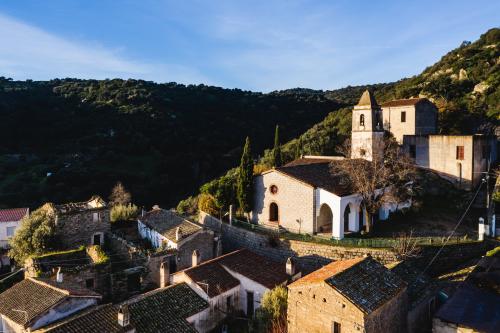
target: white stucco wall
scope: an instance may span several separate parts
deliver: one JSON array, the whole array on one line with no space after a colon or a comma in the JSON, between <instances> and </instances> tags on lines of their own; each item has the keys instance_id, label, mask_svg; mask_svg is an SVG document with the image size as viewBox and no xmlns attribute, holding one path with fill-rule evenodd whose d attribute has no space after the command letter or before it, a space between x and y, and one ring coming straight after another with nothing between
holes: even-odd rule
<instances>
[{"instance_id":1,"label":"white stucco wall","mask_svg":"<svg viewBox=\"0 0 500 333\"><path fill-rule=\"evenodd\" d=\"M416 124L415 107L411 105L412 106L383 107L383 119L384 129L391 132L396 140L401 144L403 141L403 135L412 135L416 134ZM401 113L406 111L406 121L401 123Z\"/></svg>"},{"instance_id":2,"label":"white stucco wall","mask_svg":"<svg viewBox=\"0 0 500 333\"><path fill-rule=\"evenodd\" d=\"M167 248L176 249L177 249L177 244L174 242L168 239L159 233L145 225L139 219L138 224L138 230L141 237L150 241L153 247L157 248L161 247L163 242L166 242L167 246Z\"/></svg>"}]
</instances>

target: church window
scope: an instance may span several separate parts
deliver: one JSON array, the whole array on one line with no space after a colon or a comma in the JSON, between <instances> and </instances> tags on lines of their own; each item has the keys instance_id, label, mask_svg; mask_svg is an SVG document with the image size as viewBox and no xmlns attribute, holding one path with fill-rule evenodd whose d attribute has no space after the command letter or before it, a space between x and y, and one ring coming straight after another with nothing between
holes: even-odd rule
<instances>
[{"instance_id":1,"label":"church window","mask_svg":"<svg viewBox=\"0 0 500 333\"><path fill-rule=\"evenodd\" d=\"M456 159L459 160L464 160L464 146L457 146L456 149Z\"/></svg>"},{"instance_id":2,"label":"church window","mask_svg":"<svg viewBox=\"0 0 500 333\"><path fill-rule=\"evenodd\" d=\"M365 118L364 114L361 114L360 117L360 122L359 120L360 126L365 126Z\"/></svg>"},{"instance_id":3,"label":"church window","mask_svg":"<svg viewBox=\"0 0 500 333\"><path fill-rule=\"evenodd\" d=\"M407 112L403 111L401 113L401 120L402 124L404 122L406 122L406 113Z\"/></svg>"},{"instance_id":4,"label":"church window","mask_svg":"<svg viewBox=\"0 0 500 333\"><path fill-rule=\"evenodd\" d=\"M278 190L278 187L276 185L272 185L271 184L270 189L271 194L277 194Z\"/></svg>"}]
</instances>

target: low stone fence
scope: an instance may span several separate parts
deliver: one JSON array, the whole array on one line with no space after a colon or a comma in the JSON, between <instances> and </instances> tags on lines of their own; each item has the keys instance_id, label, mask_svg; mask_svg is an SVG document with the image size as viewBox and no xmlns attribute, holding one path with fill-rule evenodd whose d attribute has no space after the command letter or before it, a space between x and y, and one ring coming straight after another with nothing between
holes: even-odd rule
<instances>
[{"instance_id":1,"label":"low stone fence","mask_svg":"<svg viewBox=\"0 0 500 333\"><path fill-rule=\"evenodd\" d=\"M375 259L384 264L397 261L397 257L393 251L386 249L378 249L334 246L293 240L286 240L273 238L272 236L253 232L224 223L212 216L204 212L200 212L199 222L208 228L213 230L221 235L222 239L222 244L224 252L228 252L242 248L247 248L261 255L276 261L282 262L286 261L288 257L294 257L305 273L313 271L335 260L345 260L370 255Z\"/></svg>"},{"instance_id":2,"label":"low stone fence","mask_svg":"<svg viewBox=\"0 0 500 333\"><path fill-rule=\"evenodd\" d=\"M332 261L351 259L369 255L383 264L399 261L396 253L391 249L352 247L347 247L294 240L281 239L276 236L253 232L237 226L222 222L218 219L204 212L200 212L198 222L220 234L222 238L223 252L228 252L242 248L247 248L261 255L276 261L283 262L289 257L294 257L302 268L305 273L311 272ZM421 257L412 260L418 268L425 269L430 275L435 275L445 271L469 259L480 257L488 250L498 246L498 242L490 241L458 244L449 244L445 246L435 260L429 265L432 259L441 246L422 246Z\"/></svg>"}]
</instances>

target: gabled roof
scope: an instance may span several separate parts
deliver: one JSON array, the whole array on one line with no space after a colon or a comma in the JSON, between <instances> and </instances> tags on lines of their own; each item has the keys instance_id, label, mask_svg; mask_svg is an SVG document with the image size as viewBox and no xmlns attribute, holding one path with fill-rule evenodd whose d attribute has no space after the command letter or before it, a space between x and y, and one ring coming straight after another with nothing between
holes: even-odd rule
<instances>
[{"instance_id":1,"label":"gabled roof","mask_svg":"<svg viewBox=\"0 0 500 333\"><path fill-rule=\"evenodd\" d=\"M378 104L375 98L373 93L369 90L368 89L364 91L357 105L355 106L363 106L378 107Z\"/></svg>"},{"instance_id":2,"label":"gabled roof","mask_svg":"<svg viewBox=\"0 0 500 333\"><path fill-rule=\"evenodd\" d=\"M391 107L408 106L412 106L424 101L428 101L428 99L426 98L408 98L410 99L405 99L393 100L382 104L382 107Z\"/></svg>"},{"instance_id":3,"label":"gabled roof","mask_svg":"<svg viewBox=\"0 0 500 333\"><path fill-rule=\"evenodd\" d=\"M203 229L202 227L188 220L169 210L161 209L153 209L137 219L150 228L154 230L173 242L177 242L176 237L176 231L178 227L180 231L180 238L183 239Z\"/></svg>"},{"instance_id":4,"label":"gabled roof","mask_svg":"<svg viewBox=\"0 0 500 333\"><path fill-rule=\"evenodd\" d=\"M106 207L106 203L100 196L94 195L89 200L80 202L74 202L62 204L56 204L48 203L54 209L56 213L61 214L69 214L78 212L82 212L88 210L101 208Z\"/></svg>"},{"instance_id":5,"label":"gabled roof","mask_svg":"<svg viewBox=\"0 0 500 333\"><path fill-rule=\"evenodd\" d=\"M207 293L209 297L213 297L238 286L241 282L230 273L233 272L240 274L253 281L258 283L267 288L271 289L287 281L288 277L285 270L285 265L272 261L253 252L247 249L241 249L205 262L197 266L189 268L183 271L188 277L196 283Z\"/></svg>"},{"instance_id":6,"label":"gabled roof","mask_svg":"<svg viewBox=\"0 0 500 333\"><path fill-rule=\"evenodd\" d=\"M343 176L335 172L332 167L344 163L343 160L317 159L302 158L275 169L275 170L316 188L321 188L338 196L346 196L354 193L349 181ZM358 163L368 163L370 162L360 159L355 161Z\"/></svg>"},{"instance_id":7,"label":"gabled roof","mask_svg":"<svg viewBox=\"0 0 500 333\"><path fill-rule=\"evenodd\" d=\"M318 270L304 277L289 285L289 288L293 288L324 283L333 288L361 310L363 313L370 313L388 301L406 287L406 283L398 276L370 257L333 262Z\"/></svg>"},{"instance_id":8,"label":"gabled roof","mask_svg":"<svg viewBox=\"0 0 500 333\"><path fill-rule=\"evenodd\" d=\"M180 283L169 287L157 289L117 305L107 304L69 318L63 322L49 328L46 332L57 333L92 333L96 332L117 333L126 332L133 328L138 333L176 332L183 333L193 333L197 331L185 319L208 308L208 303L199 296L185 283ZM128 305L130 316L130 324L124 328L118 324L117 318L119 307L124 304Z\"/></svg>"},{"instance_id":9,"label":"gabled roof","mask_svg":"<svg viewBox=\"0 0 500 333\"><path fill-rule=\"evenodd\" d=\"M44 281L32 278L27 278L8 289L0 295L0 313L15 322L26 327L36 318L46 312L66 299L72 297L81 297L102 298L99 294L89 290L79 288L78 291L72 290L72 288L66 289L64 283L57 287Z\"/></svg>"},{"instance_id":10,"label":"gabled roof","mask_svg":"<svg viewBox=\"0 0 500 333\"><path fill-rule=\"evenodd\" d=\"M0 223L3 222L14 222L19 221L25 216L29 214L29 208L11 208L9 209L0 209Z\"/></svg>"}]
</instances>

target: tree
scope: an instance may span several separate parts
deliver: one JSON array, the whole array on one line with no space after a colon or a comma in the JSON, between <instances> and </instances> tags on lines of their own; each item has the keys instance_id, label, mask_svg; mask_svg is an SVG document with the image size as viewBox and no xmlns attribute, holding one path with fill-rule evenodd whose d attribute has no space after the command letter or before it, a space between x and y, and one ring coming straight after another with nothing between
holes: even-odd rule
<instances>
[{"instance_id":1,"label":"tree","mask_svg":"<svg viewBox=\"0 0 500 333\"><path fill-rule=\"evenodd\" d=\"M281 148L279 140L279 125L276 125L275 132L274 142L274 146L272 154L272 166L275 167L280 167L282 164L282 159Z\"/></svg>"},{"instance_id":2,"label":"tree","mask_svg":"<svg viewBox=\"0 0 500 333\"><path fill-rule=\"evenodd\" d=\"M130 203L131 201L131 195L125 188L121 182L117 182L115 186L113 188L109 198L111 206L118 205L126 205Z\"/></svg>"},{"instance_id":3,"label":"tree","mask_svg":"<svg viewBox=\"0 0 500 333\"><path fill-rule=\"evenodd\" d=\"M237 196L240 207L245 213L249 214L253 207L253 171L254 163L251 154L250 140L247 136L244 148L239 169L237 181Z\"/></svg>"},{"instance_id":4,"label":"tree","mask_svg":"<svg viewBox=\"0 0 500 333\"><path fill-rule=\"evenodd\" d=\"M256 310L256 314L252 326L253 331L262 332L285 333L287 330L287 289L283 286L278 286L273 289L266 291L263 295L260 308Z\"/></svg>"},{"instance_id":5,"label":"tree","mask_svg":"<svg viewBox=\"0 0 500 333\"><path fill-rule=\"evenodd\" d=\"M50 210L42 207L32 212L28 217L23 218L20 226L13 237L8 241L11 248L9 251L9 256L13 258L19 263L23 263L29 256L42 254L48 251L55 249L58 243L56 239L55 228L55 217Z\"/></svg>"},{"instance_id":6,"label":"tree","mask_svg":"<svg viewBox=\"0 0 500 333\"><path fill-rule=\"evenodd\" d=\"M412 190L412 186L416 176L415 168L412 160L404 154L393 137L385 137L383 141L383 156L369 161L362 159L353 159L347 158L331 165L331 172L338 174L355 193L359 193L362 199L362 204L365 209L366 231L371 233L372 227L372 217L377 213L384 203L399 203L410 199L413 194ZM339 150L343 152L346 156L350 156L350 142L347 140L345 144Z\"/></svg>"},{"instance_id":7,"label":"tree","mask_svg":"<svg viewBox=\"0 0 500 333\"><path fill-rule=\"evenodd\" d=\"M296 143L295 148L294 155L294 159L299 159L301 157L302 153L302 139L303 138L299 137Z\"/></svg>"}]
</instances>

